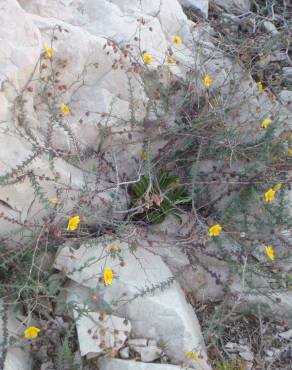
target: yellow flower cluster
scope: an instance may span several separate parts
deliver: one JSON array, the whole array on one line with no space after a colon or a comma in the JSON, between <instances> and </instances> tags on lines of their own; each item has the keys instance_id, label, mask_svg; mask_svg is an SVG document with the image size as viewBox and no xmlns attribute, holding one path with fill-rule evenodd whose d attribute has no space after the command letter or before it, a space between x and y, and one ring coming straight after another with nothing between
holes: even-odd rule
<instances>
[{"instance_id":1,"label":"yellow flower cluster","mask_svg":"<svg viewBox=\"0 0 292 370\"><path fill-rule=\"evenodd\" d=\"M265 201L268 203L272 203L274 201L276 192L274 189L271 188L267 190L264 195Z\"/></svg>"},{"instance_id":2,"label":"yellow flower cluster","mask_svg":"<svg viewBox=\"0 0 292 370\"><path fill-rule=\"evenodd\" d=\"M259 94L261 95L263 91L263 85L261 81L259 81L258 83L257 81L257 86Z\"/></svg>"},{"instance_id":3,"label":"yellow flower cluster","mask_svg":"<svg viewBox=\"0 0 292 370\"><path fill-rule=\"evenodd\" d=\"M62 112L64 115L68 115L70 114L70 110L68 106L66 104L62 103L61 102L60 108Z\"/></svg>"},{"instance_id":4,"label":"yellow flower cluster","mask_svg":"<svg viewBox=\"0 0 292 370\"><path fill-rule=\"evenodd\" d=\"M267 256L270 260L274 261L275 257L275 253L273 247L271 246L265 246L265 252Z\"/></svg>"},{"instance_id":5,"label":"yellow flower cluster","mask_svg":"<svg viewBox=\"0 0 292 370\"><path fill-rule=\"evenodd\" d=\"M31 326L27 328L26 328L24 332L24 337L27 339L33 339L37 338L38 335L40 331L40 329L36 327L32 326Z\"/></svg>"},{"instance_id":6,"label":"yellow flower cluster","mask_svg":"<svg viewBox=\"0 0 292 370\"><path fill-rule=\"evenodd\" d=\"M273 203L275 199L276 192L280 190L282 188L282 184L276 184L274 187L267 190L264 195L265 202L269 203Z\"/></svg>"},{"instance_id":7,"label":"yellow flower cluster","mask_svg":"<svg viewBox=\"0 0 292 370\"><path fill-rule=\"evenodd\" d=\"M180 36L176 35L174 35L172 39L175 44L178 45L182 45L183 43L183 42Z\"/></svg>"},{"instance_id":8,"label":"yellow flower cluster","mask_svg":"<svg viewBox=\"0 0 292 370\"><path fill-rule=\"evenodd\" d=\"M175 64L175 60L170 56L168 56L167 59L167 63L171 65Z\"/></svg>"},{"instance_id":9,"label":"yellow flower cluster","mask_svg":"<svg viewBox=\"0 0 292 370\"><path fill-rule=\"evenodd\" d=\"M68 222L67 229L69 231L73 231L77 229L80 222L80 216L78 215L71 217Z\"/></svg>"},{"instance_id":10,"label":"yellow flower cluster","mask_svg":"<svg viewBox=\"0 0 292 370\"><path fill-rule=\"evenodd\" d=\"M222 226L219 224L215 224L215 225L209 228L209 235L212 236L219 236L222 230Z\"/></svg>"},{"instance_id":11,"label":"yellow flower cluster","mask_svg":"<svg viewBox=\"0 0 292 370\"><path fill-rule=\"evenodd\" d=\"M206 88L209 88L212 84L213 82L211 78L207 73L204 77L204 80L203 81Z\"/></svg>"},{"instance_id":12,"label":"yellow flower cluster","mask_svg":"<svg viewBox=\"0 0 292 370\"><path fill-rule=\"evenodd\" d=\"M107 267L104 269L103 278L105 286L108 286L112 284L113 280L113 272L111 268L109 267Z\"/></svg>"},{"instance_id":13,"label":"yellow flower cluster","mask_svg":"<svg viewBox=\"0 0 292 370\"><path fill-rule=\"evenodd\" d=\"M148 53L144 53L143 56L143 60L145 64L150 65L152 60L152 56Z\"/></svg>"},{"instance_id":14,"label":"yellow flower cluster","mask_svg":"<svg viewBox=\"0 0 292 370\"><path fill-rule=\"evenodd\" d=\"M52 205L56 205L58 203L58 199L56 197L52 197L50 200L50 202Z\"/></svg>"},{"instance_id":15,"label":"yellow flower cluster","mask_svg":"<svg viewBox=\"0 0 292 370\"><path fill-rule=\"evenodd\" d=\"M267 129L270 125L272 122L273 121L269 118L265 119L264 119L261 124L262 128L263 128Z\"/></svg>"},{"instance_id":16,"label":"yellow flower cluster","mask_svg":"<svg viewBox=\"0 0 292 370\"><path fill-rule=\"evenodd\" d=\"M52 48L47 46L48 45L44 45L45 54L46 58L51 59L53 55L53 50Z\"/></svg>"}]
</instances>

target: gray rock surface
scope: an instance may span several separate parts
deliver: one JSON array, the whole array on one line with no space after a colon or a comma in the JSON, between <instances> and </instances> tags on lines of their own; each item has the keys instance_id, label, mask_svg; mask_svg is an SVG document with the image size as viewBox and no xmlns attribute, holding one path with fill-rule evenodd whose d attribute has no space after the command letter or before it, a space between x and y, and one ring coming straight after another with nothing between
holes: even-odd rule
<instances>
[{"instance_id":1,"label":"gray rock surface","mask_svg":"<svg viewBox=\"0 0 292 370\"><path fill-rule=\"evenodd\" d=\"M247 12L250 10L251 2L250 0L213 0L213 2L221 7L228 13L238 14L242 14Z\"/></svg>"},{"instance_id":2,"label":"gray rock surface","mask_svg":"<svg viewBox=\"0 0 292 370\"><path fill-rule=\"evenodd\" d=\"M208 18L208 12L209 0L179 0L180 4L186 7L189 7L200 11L202 15Z\"/></svg>"},{"instance_id":3,"label":"gray rock surface","mask_svg":"<svg viewBox=\"0 0 292 370\"><path fill-rule=\"evenodd\" d=\"M282 69L283 75L287 78L292 78L292 67L283 67Z\"/></svg>"},{"instance_id":4,"label":"gray rock surface","mask_svg":"<svg viewBox=\"0 0 292 370\"><path fill-rule=\"evenodd\" d=\"M277 29L273 23L269 21L264 21L263 24L263 29L268 32L269 32L274 36L278 34L279 33Z\"/></svg>"},{"instance_id":5,"label":"gray rock surface","mask_svg":"<svg viewBox=\"0 0 292 370\"><path fill-rule=\"evenodd\" d=\"M26 327L22 323L20 319L19 314L15 306L10 305L8 306L3 304L3 302L1 299L0 303L0 358L4 360L4 370L30 370L32 367L32 360L29 354L29 347L23 346L22 348L18 345L10 346L10 340L19 340L19 337L23 336L23 332ZM7 325L4 323L7 322ZM5 357L3 358L1 356Z\"/></svg>"},{"instance_id":6,"label":"gray rock surface","mask_svg":"<svg viewBox=\"0 0 292 370\"><path fill-rule=\"evenodd\" d=\"M292 113L292 91L288 90L282 90L279 95L281 101L283 105L285 105Z\"/></svg>"}]
</instances>

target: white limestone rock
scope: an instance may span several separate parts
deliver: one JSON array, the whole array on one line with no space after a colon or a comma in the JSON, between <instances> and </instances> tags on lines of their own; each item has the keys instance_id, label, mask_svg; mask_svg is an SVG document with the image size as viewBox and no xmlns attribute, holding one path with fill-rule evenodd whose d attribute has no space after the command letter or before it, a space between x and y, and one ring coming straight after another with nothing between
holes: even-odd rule
<instances>
[{"instance_id":1,"label":"white limestone rock","mask_svg":"<svg viewBox=\"0 0 292 370\"><path fill-rule=\"evenodd\" d=\"M156 346L147 346L145 347L134 347L133 349L140 355L142 363L143 362L153 362L159 358L160 358L161 354L162 354L162 350Z\"/></svg>"},{"instance_id":2,"label":"white limestone rock","mask_svg":"<svg viewBox=\"0 0 292 370\"><path fill-rule=\"evenodd\" d=\"M135 338L133 339L129 339L127 343L128 343L128 344L131 348L138 347L146 347L147 345L147 339L145 338Z\"/></svg>"},{"instance_id":3,"label":"white limestone rock","mask_svg":"<svg viewBox=\"0 0 292 370\"><path fill-rule=\"evenodd\" d=\"M81 200L98 205L102 216L108 217L107 211L112 205L112 194L120 196L120 191L115 189L118 171L120 176L136 173L141 163L140 155L145 137L141 129L148 108L148 101L140 74L147 73L146 84L157 84L157 66L163 63L169 46L173 47L172 36L179 33L186 42L190 39L190 32L186 17L177 1L173 0L160 5L149 1L115 1L110 2L86 0L82 5L77 1L70 2L34 0L1 2L0 17L0 36L5 42L0 53L1 77L0 107L1 135L1 166L0 170L2 177L15 172L23 181L1 188L0 210L8 218L14 219L21 223L39 221L51 214L51 206L47 209L40 203L25 173L33 170L40 179L40 185L48 199L59 191L65 193L64 205L67 211L80 202L77 193L87 187L88 180L93 185L88 189L93 195L94 190L103 193L102 188L114 188L93 200L89 198ZM39 79L49 77L50 61L42 57L45 44L52 45L53 49L52 65L59 76L58 88L62 88L58 94L57 110L61 102L68 104L71 114L64 119L63 126L55 125L50 138L51 144L44 154L33 159L32 141L28 138L23 123L19 124L19 107L14 105L16 96L31 77L33 79L22 93L27 126L42 149L47 145L50 119L48 112L49 108L39 96L43 92L44 82ZM79 169L63 162L55 156L57 150L80 155L73 135L78 141L78 146L84 151L103 152L103 159L98 163L95 157L78 164ZM162 127L154 121L148 133L153 138L152 151L154 155L165 143L165 139L157 140ZM142 64L141 48L152 54L153 62L148 69ZM1 218L0 229L11 233L19 226ZM190 58L182 48L175 48L178 59L185 61ZM130 111L134 107L134 119L139 127L133 130ZM116 50L107 44L108 38L119 44ZM180 68L175 65L170 68L174 74L181 75ZM140 65L138 72L129 71L133 65ZM166 124L171 124L175 118L167 117ZM137 19L142 17L146 23L141 26ZM113 218L122 216L113 209ZM17 167L28 162L22 171ZM112 68L118 58L118 68ZM109 136L104 135L104 131L111 132ZM11 33L11 24L16 25ZM170 78L169 66L166 75ZM129 52L125 57L125 46ZM45 181L44 173L50 179ZM56 172L50 171L54 165ZM93 174L98 172L98 180ZM37 64L41 56L41 65ZM117 166L111 166L115 160ZM139 43L134 39L140 37Z\"/></svg>"},{"instance_id":4,"label":"white limestone rock","mask_svg":"<svg viewBox=\"0 0 292 370\"><path fill-rule=\"evenodd\" d=\"M85 174L79 169L60 159L54 160L54 169L53 171L45 155L32 163L29 167L33 172L32 178L25 174L23 180L7 186L2 186L0 198L1 201L0 208L8 217L12 217L21 223L28 223L27 234L29 231L29 224L40 221L49 215L61 210L63 212L56 215L55 221L61 221L66 223L71 214L74 214L74 206L82 200L93 212L96 217L82 220L89 224L96 224L98 220L120 217L113 211L126 208L126 199L123 191L122 191L106 181L98 181L98 174ZM10 138L3 141L2 147L7 147L7 157L11 151L15 151L15 155L20 152L23 147L20 141L15 138ZM1 219L0 228L3 229L3 234L11 232L20 226ZM43 195L43 201L36 197L35 190L32 185L33 178L41 187ZM57 205L53 205L50 201L53 197L57 197L58 201ZM27 151L25 157L31 156L31 152ZM87 187L87 192L81 192L81 189L85 190ZM11 165L9 170L16 167ZM69 214L66 218L62 215ZM110 210L113 204L114 206L113 210Z\"/></svg>"},{"instance_id":5,"label":"white limestone rock","mask_svg":"<svg viewBox=\"0 0 292 370\"><path fill-rule=\"evenodd\" d=\"M55 268L64 271L69 278L87 287L101 292L104 300L111 305L114 314L129 319L132 325L132 332L134 337L161 340L167 344L166 353L174 363L185 362L185 353L193 350L202 354L201 366L207 369L205 349L198 321L192 308L186 301L180 286L175 282L168 284L173 278L172 274L159 256L154 254L134 243L132 245L122 241L102 238L89 245L82 245L77 251L65 246L61 248L56 258ZM116 277L111 285L105 287L99 281L105 266L112 267ZM123 261L122 266L117 260L109 257L107 252L113 243L121 250L120 254ZM122 299L122 304L112 304L120 299ZM141 296L142 290L146 293Z\"/></svg>"},{"instance_id":6,"label":"white limestone rock","mask_svg":"<svg viewBox=\"0 0 292 370\"><path fill-rule=\"evenodd\" d=\"M160 135L174 126L176 105L171 103L171 111L165 118L161 103L156 107L163 119L154 115L153 119L144 121L145 117L153 115L145 89L167 91L170 81L183 77L192 69L200 71L195 90L201 95L206 93L201 79L206 72L214 79L213 88L219 88L222 93L230 96L230 103L235 105L247 95L247 103L241 105L235 117L227 118L227 124L238 127L240 139L249 140L254 131L263 133L258 122L262 116L273 113L276 118L279 108L275 103L268 100L264 93L257 101L255 85L234 62L217 51L212 42L212 29L208 26L196 25L188 21L178 0L155 2L148 0L114 0L110 2L102 0L70 1L23 0L4 2L0 12L0 37L6 42L0 53L1 76L0 107L1 137L1 176L14 171L33 154L31 141L19 123L19 107L15 110L14 102L17 92L25 85L34 70L34 80L23 93L26 124L42 149L46 146L46 152L17 172L23 181L1 188L0 212L20 222L41 220L51 214L35 195L26 174L32 170L41 178L40 182L48 198L56 195L56 190L65 193L64 204L68 211L81 200L76 195L89 181L88 192L100 191L103 199L81 199L101 208L100 217L108 217L109 208L126 210L124 195L119 193L121 204L112 206L112 195L117 196L115 188L124 176L135 176L141 164L141 153L145 139L151 138L151 157L167 143ZM71 114L65 117L61 125L54 125L51 140L52 144L47 147L49 124L48 107L38 95L44 87L39 75L47 78L50 64L48 60L41 58L41 65L45 64L46 69L37 64L46 44L53 41L53 64L55 71L59 73L57 110L62 101L69 105ZM79 168L62 162L56 155L58 150L80 155L73 134L81 150L95 155L77 164ZM173 56L180 64L171 66L165 65L165 58L170 47L173 52ZM11 232L18 226L1 218L0 230ZM152 56L153 63L146 67L141 58L142 51L148 51ZM182 38L184 45L174 45L172 38L177 34ZM234 81L240 85L240 93L234 93L231 87ZM43 179L43 173L55 179L60 173L60 179L52 181ZM245 2L233 0L232 4L242 8ZM283 110L280 121L290 121ZM122 216L113 209L112 218ZM96 153L102 153L102 159L96 159ZM112 40L112 46L106 46L108 39ZM54 174L51 170L53 164L57 170ZM83 171L89 171L85 179ZM113 187L113 191L101 191ZM11 24L16 24L11 33ZM259 105L262 112L256 112ZM138 68L133 73L133 65Z\"/></svg>"},{"instance_id":7,"label":"white limestone rock","mask_svg":"<svg viewBox=\"0 0 292 370\"><path fill-rule=\"evenodd\" d=\"M125 347L121 349L120 348L119 354L122 359L129 359L130 356L129 349L130 351L129 347Z\"/></svg>"},{"instance_id":8,"label":"white limestone rock","mask_svg":"<svg viewBox=\"0 0 292 370\"><path fill-rule=\"evenodd\" d=\"M107 217L113 201L119 203L120 191L115 185L97 175L93 171L85 173L87 169L82 162L77 165L84 168L78 168L66 162L55 155L56 150L71 150L75 144L63 130L59 128L53 134L53 147L47 148L45 143L49 130L46 110L40 105L37 96L38 87L35 81L28 84L30 91L26 89L22 93L26 118L25 125L20 119L21 114L19 106L15 103L15 99L33 74L34 69L36 76L39 70L37 64L45 43L48 43L57 21L43 19L37 16L31 16L22 9L16 1L12 0L8 2L1 2L0 17L0 38L6 41L0 54L1 76L0 106L1 128L0 138L1 146L1 162L0 175L9 180L19 177L19 181L13 182L5 186L1 186L0 210L6 218L1 217L0 230L7 234L20 227L16 222L12 223L7 219L13 219L20 223L26 222L28 234L30 223L41 221L53 213L53 206L49 203L51 197L58 196L58 207L62 207L62 212L70 212L76 204L80 203L80 194L83 189L82 200L102 211L92 212ZM62 48L56 47L56 61L69 56L72 60L71 68L64 73L64 82L70 85L82 70L91 51L104 56L100 51L104 41L101 37L93 37L80 29L70 32L63 32L67 36L62 39ZM98 131L96 127L85 130L79 125L76 130L76 135L87 148L92 142L98 146L98 140L94 141L93 131ZM48 203L41 202L32 185L28 175L33 172ZM26 130L26 124L37 142L32 141ZM35 145L44 152L35 156L36 150ZM74 56L72 45L78 44L79 52L74 47ZM106 68L107 64L103 59L101 65ZM91 95L96 99L97 94L91 91ZM103 94L101 87L98 93ZM125 201L121 206L125 209ZM129 108L126 104L124 111ZM68 98L64 93L64 100ZM87 187L87 194L83 192ZM120 104L119 111L123 110ZM112 217L120 217L116 214Z\"/></svg>"},{"instance_id":9,"label":"white limestone rock","mask_svg":"<svg viewBox=\"0 0 292 370\"><path fill-rule=\"evenodd\" d=\"M127 343L131 349L138 353L140 356L142 362L152 362L159 358L160 357L162 353L162 349L158 347L156 341L154 340L149 340L142 338L136 338L134 339L129 339Z\"/></svg>"},{"instance_id":10,"label":"white limestone rock","mask_svg":"<svg viewBox=\"0 0 292 370\"><path fill-rule=\"evenodd\" d=\"M33 70L33 68L38 59L41 49L41 40L39 31L34 25L29 15L21 8L16 0L4 1L6 0L0 0L1 7L0 12L0 36L1 40L0 63L0 79L1 87L0 96L3 101L8 100L9 103L12 103L12 99L16 97L16 91L23 87ZM1 103L0 113L4 116L3 107ZM9 113L5 110L7 114Z\"/></svg>"},{"instance_id":11,"label":"white limestone rock","mask_svg":"<svg viewBox=\"0 0 292 370\"><path fill-rule=\"evenodd\" d=\"M99 362L100 370L180 370L181 368L182 367L168 364L153 364L133 361L127 360L114 359L106 358L102 358L97 362ZM197 367L189 367L184 369L187 369L185 370L192 369L196 369L198 370L203 368Z\"/></svg>"},{"instance_id":12,"label":"white limestone rock","mask_svg":"<svg viewBox=\"0 0 292 370\"><path fill-rule=\"evenodd\" d=\"M79 304L75 304L73 309L76 325L81 356L87 356L88 359L93 358L108 350L118 351L123 346L125 341L130 333L131 328L131 324L124 319L113 315L106 315L91 310L85 305Z\"/></svg>"}]
</instances>

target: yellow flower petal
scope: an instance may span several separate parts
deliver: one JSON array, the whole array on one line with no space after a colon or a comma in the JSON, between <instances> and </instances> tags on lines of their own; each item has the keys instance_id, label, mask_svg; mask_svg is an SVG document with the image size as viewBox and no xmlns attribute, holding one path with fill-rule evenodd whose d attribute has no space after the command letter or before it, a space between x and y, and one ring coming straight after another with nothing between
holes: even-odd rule
<instances>
[{"instance_id":1,"label":"yellow flower petal","mask_svg":"<svg viewBox=\"0 0 292 370\"><path fill-rule=\"evenodd\" d=\"M106 267L103 274L104 284L107 286L112 284L113 278L113 272L111 268L110 267Z\"/></svg>"},{"instance_id":2,"label":"yellow flower petal","mask_svg":"<svg viewBox=\"0 0 292 370\"><path fill-rule=\"evenodd\" d=\"M69 115L70 113L69 107L65 104L63 103L61 103L60 108L63 114L65 115Z\"/></svg>"},{"instance_id":3,"label":"yellow flower petal","mask_svg":"<svg viewBox=\"0 0 292 370\"><path fill-rule=\"evenodd\" d=\"M261 81L259 81L258 83L257 81L257 86L259 94L262 94L263 90L263 85Z\"/></svg>"},{"instance_id":4,"label":"yellow flower petal","mask_svg":"<svg viewBox=\"0 0 292 370\"><path fill-rule=\"evenodd\" d=\"M213 82L209 75L208 74L204 76L204 81L203 79L205 87L209 88L212 84Z\"/></svg>"},{"instance_id":5,"label":"yellow flower petal","mask_svg":"<svg viewBox=\"0 0 292 370\"><path fill-rule=\"evenodd\" d=\"M170 56L168 56L167 59L167 63L171 65L174 64L175 64L175 60Z\"/></svg>"},{"instance_id":6,"label":"yellow flower petal","mask_svg":"<svg viewBox=\"0 0 292 370\"><path fill-rule=\"evenodd\" d=\"M56 197L52 197L50 200L50 203L54 205L56 205L58 203L58 199Z\"/></svg>"},{"instance_id":7,"label":"yellow flower petal","mask_svg":"<svg viewBox=\"0 0 292 370\"><path fill-rule=\"evenodd\" d=\"M280 190L282 188L282 184L279 183L275 185L273 189L275 192Z\"/></svg>"},{"instance_id":8,"label":"yellow flower petal","mask_svg":"<svg viewBox=\"0 0 292 370\"><path fill-rule=\"evenodd\" d=\"M50 59L51 57L52 59L53 54L53 50L52 48L47 46L47 45L44 46L45 52L45 56Z\"/></svg>"},{"instance_id":9,"label":"yellow flower petal","mask_svg":"<svg viewBox=\"0 0 292 370\"><path fill-rule=\"evenodd\" d=\"M273 247L271 246L265 246L265 252L267 256L270 260L274 261L275 257L275 253Z\"/></svg>"},{"instance_id":10,"label":"yellow flower petal","mask_svg":"<svg viewBox=\"0 0 292 370\"><path fill-rule=\"evenodd\" d=\"M80 216L78 215L75 216L70 218L68 222L67 229L67 230L72 231L76 230L80 222Z\"/></svg>"},{"instance_id":11,"label":"yellow flower petal","mask_svg":"<svg viewBox=\"0 0 292 370\"><path fill-rule=\"evenodd\" d=\"M187 358L191 360L196 361L200 360L200 355L197 353L190 351L185 353L186 358Z\"/></svg>"},{"instance_id":12,"label":"yellow flower petal","mask_svg":"<svg viewBox=\"0 0 292 370\"><path fill-rule=\"evenodd\" d=\"M177 45L182 45L183 43L181 38L179 37L181 36L175 35L174 34L172 41L173 39L173 42Z\"/></svg>"},{"instance_id":13,"label":"yellow flower petal","mask_svg":"<svg viewBox=\"0 0 292 370\"><path fill-rule=\"evenodd\" d=\"M264 197L266 202L271 203L273 202L275 197L276 191L274 189L270 188L266 193L265 191Z\"/></svg>"},{"instance_id":14,"label":"yellow flower petal","mask_svg":"<svg viewBox=\"0 0 292 370\"><path fill-rule=\"evenodd\" d=\"M292 148L288 150L288 154L292 156Z\"/></svg>"},{"instance_id":15,"label":"yellow flower petal","mask_svg":"<svg viewBox=\"0 0 292 370\"><path fill-rule=\"evenodd\" d=\"M143 56L143 60L145 64L150 65L152 60L152 56L148 53L144 53Z\"/></svg>"},{"instance_id":16,"label":"yellow flower petal","mask_svg":"<svg viewBox=\"0 0 292 370\"><path fill-rule=\"evenodd\" d=\"M217 224L209 228L209 235L212 236L216 236L220 235L220 234L222 230L222 228L220 224Z\"/></svg>"},{"instance_id":17,"label":"yellow flower petal","mask_svg":"<svg viewBox=\"0 0 292 370\"><path fill-rule=\"evenodd\" d=\"M26 329L25 328L24 334L25 338L30 339L35 339L38 335L40 331L40 329L36 327L32 326L31 326Z\"/></svg>"},{"instance_id":18,"label":"yellow flower petal","mask_svg":"<svg viewBox=\"0 0 292 370\"><path fill-rule=\"evenodd\" d=\"M269 127L272 122L272 121L269 117L268 119L264 119L261 124L262 128L266 128L265 129Z\"/></svg>"}]
</instances>

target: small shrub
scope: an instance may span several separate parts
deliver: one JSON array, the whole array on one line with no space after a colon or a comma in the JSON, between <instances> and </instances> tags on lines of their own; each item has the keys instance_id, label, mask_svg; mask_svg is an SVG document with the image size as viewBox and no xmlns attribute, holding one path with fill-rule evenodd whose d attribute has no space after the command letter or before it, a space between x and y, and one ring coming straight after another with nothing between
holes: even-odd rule
<instances>
[{"instance_id":1,"label":"small shrub","mask_svg":"<svg viewBox=\"0 0 292 370\"><path fill-rule=\"evenodd\" d=\"M139 213L132 218L138 220L142 220L150 224L159 223L163 221L167 215L171 214L180 219L181 209L180 210L181 205L188 203L190 200L185 187L180 182L179 177L163 169L160 169L156 177L151 178L151 175L143 175L140 181L133 186L131 192L133 205L142 207Z\"/></svg>"}]
</instances>

